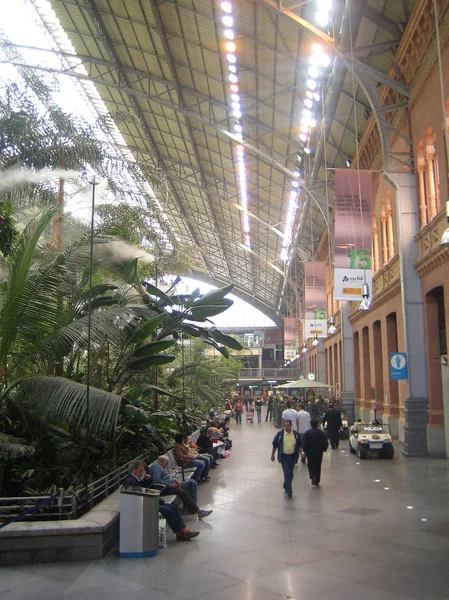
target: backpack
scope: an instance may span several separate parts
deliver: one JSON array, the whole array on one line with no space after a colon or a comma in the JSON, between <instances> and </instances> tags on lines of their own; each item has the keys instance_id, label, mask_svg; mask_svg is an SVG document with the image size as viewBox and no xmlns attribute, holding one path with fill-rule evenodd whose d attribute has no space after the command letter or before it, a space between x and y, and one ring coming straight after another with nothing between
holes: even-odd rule
<instances>
[{"instance_id":1,"label":"backpack","mask_svg":"<svg viewBox=\"0 0 449 600\"><path fill-rule=\"evenodd\" d=\"M235 411L240 412L243 410L243 406L241 402L239 401L238 400L235 404Z\"/></svg>"}]
</instances>

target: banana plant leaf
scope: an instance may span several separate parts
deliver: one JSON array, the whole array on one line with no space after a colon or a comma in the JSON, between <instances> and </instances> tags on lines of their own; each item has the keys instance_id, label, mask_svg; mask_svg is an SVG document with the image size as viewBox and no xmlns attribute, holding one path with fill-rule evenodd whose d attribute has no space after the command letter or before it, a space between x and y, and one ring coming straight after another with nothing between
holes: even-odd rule
<instances>
[{"instance_id":1,"label":"banana plant leaf","mask_svg":"<svg viewBox=\"0 0 449 600\"><path fill-rule=\"evenodd\" d=\"M153 366L159 366L167 364L173 361L176 357L172 355L166 355L161 354L153 356L141 358L130 361L127 365L127 371L140 371L145 370Z\"/></svg>"},{"instance_id":2,"label":"banana plant leaf","mask_svg":"<svg viewBox=\"0 0 449 600\"><path fill-rule=\"evenodd\" d=\"M217 330L213 330L209 333L216 341L234 350L242 350L242 345L234 338L232 336L226 335Z\"/></svg>"},{"instance_id":3,"label":"banana plant leaf","mask_svg":"<svg viewBox=\"0 0 449 600\"><path fill-rule=\"evenodd\" d=\"M219 303L221 304L209 305L205 305L197 306L195 305L191 307L187 319L195 321L203 321L212 316L218 315L228 309L230 305L226 303Z\"/></svg>"},{"instance_id":4,"label":"banana plant leaf","mask_svg":"<svg viewBox=\"0 0 449 600\"><path fill-rule=\"evenodd\" d=\"M225 296L233 290L234 286L235 285L232 284L216 290L211 291L196 300L193 306L195 307L200 306L204 306L216 304L222 302Z\"/></svg>"},{"instance_id":5,"label":"banana plant leaf","mask_svg":"<svg viewBox=\"0 0 449 600\"><path fill-rule=\"evenodd\" d=\"M166 341L160 341L150 342L146 344L139 346L132 354L132 358L143 358L153 356L159 352L166 350L175 344L175 340L168 340Z\"/></svg>"},{"instance_id":6,"label":"banana plant leaf","mask_svg":"<svg viewBox=\"0 0 449 600\"><path fill-rule=\"evenodd\" d=\"M143 343L149 336L153 335L156 330L163 322L167 315L165 314L161 314L152 318L141 324L139 328L134 332L130 339L130 341L134 343L139 344Z\"/></svg>"},{"instance_id":7,"label":"banana plant leaf","mask_svg":"<svg viewBox=\"0 0 449 600\"><path fill-rule=\"evenodd\" d=\"M201 339L204 343L209 345L213 347L221 353L225 358L229 358L229 353L226 347L222 346L220 346L216 341L212 340L202 337Z\"/></svg>"},{"instance_id":8,"label":"banana plant leaf","mask_svg":"<svg viewBox=\"0 0 449 600\"><path fill-rule=\"evenodd\" d=\"M152 284L148 282L144 281L143 284L144 286L147 290L150 295L153 295L162 300L168 305L173 305L173 302L170 296Z\"/></svg>"}]
</instances>

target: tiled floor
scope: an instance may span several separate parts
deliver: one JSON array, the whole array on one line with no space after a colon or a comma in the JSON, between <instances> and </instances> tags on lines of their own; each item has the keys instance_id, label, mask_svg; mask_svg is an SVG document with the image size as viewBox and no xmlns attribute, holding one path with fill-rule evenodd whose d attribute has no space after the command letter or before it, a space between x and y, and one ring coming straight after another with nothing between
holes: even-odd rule
<instances>
[{"instance_id":1,"label":"tiled floor","mask_svg":"<svg viewBox=\"0 0 449 600\"><path fill-rule=\"evenodd\" d=\"M272 425L263 422L233 427L231 435L235 445L231 456L220 462L220 468L213 471L211 483L199 487L200 506L214 509L214 514L202 523L189 522L189 526L200 528L200 536L188 543L176 542L170 533L168 547L152 559L120 559L115 551L105 560L87 563L69 563L6 567L0 570L0 599L120 600L124 598L158 600L268 600L272 599L385 600L449 600L449 460L405 459L398 446L394 461L369 460L361 461L347 452L347 442L343 442L339 451L328 451L323 462L322 484L320 488L311 487L304 467L300 463L296 470L293 499L283 495L280 464L270 462L271 440L276 431Z\"/></svg>"}]
</instances>

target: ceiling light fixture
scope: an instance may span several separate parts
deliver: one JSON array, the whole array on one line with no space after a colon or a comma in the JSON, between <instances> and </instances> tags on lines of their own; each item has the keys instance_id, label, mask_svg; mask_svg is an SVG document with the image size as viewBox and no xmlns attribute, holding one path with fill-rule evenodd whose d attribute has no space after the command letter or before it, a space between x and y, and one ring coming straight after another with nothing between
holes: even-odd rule
<instances>
[{"instance_id":1,"label":"ceiling light fixture","mask_svg":"<svg viewBox=\"0 0 449 600\"><path fill-rule=\"evenodd\" d=\"M234 24L234 20L232 16L228 15L226 15L222 17L222 23L228 28L232 28Z\"/></svg>"},{"instance_id":2,"label":"ceiling light fixture","mask_svg":"<svg viewBox=\"0 0 449 600\"><path fill-rule=\"evenodd\" d=\"M329 23L330 18L328 13L324 12L319 12L318 14L317 12L315 19L319 26L323 27L323 28L327 26Z\"/></svg>"},{"instance_id":3,"label":"ceiling light fixture","mask_svg":"<svg viewBox=\"0 0 449 600\"><path fill-rule=\"evenodd\" d=\"M372 306L372 302L370 298L370 294L369 285L365 282L362 287L362 298L363 298L359 306L359 310L362 311L367 311L371 310Z\"/></svg>"},{"instance_id":4,"label":"ceiling light fixture","mask_svg":"<svg viewBox=\"0 0 449 600\"><path fill-rule=\"evenodd\" d=\"M315 332L314 337L312 343L313 346L315 347L319 345L319 343L318 334L316 333Z\"/></svg>"},{"instance_id":5,"label":"ceiling light fixture","mask_svg":"<svg viewBox=\"0 0 449 600\"><path fill-rule=\"evenodd\" d=\"M329 324L328 333L330 335L332 335L336 333L337 329L335 325L335 320L334 316L331 316L329 320Z\"/></svg>"}]
</instances>

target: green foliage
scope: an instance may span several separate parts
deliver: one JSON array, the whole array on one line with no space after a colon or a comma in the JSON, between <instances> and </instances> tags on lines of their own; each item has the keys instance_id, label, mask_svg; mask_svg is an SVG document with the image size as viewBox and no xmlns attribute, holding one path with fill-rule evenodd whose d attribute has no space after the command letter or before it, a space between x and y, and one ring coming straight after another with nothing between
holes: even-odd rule
<instances>
[{"instance_id":1,"label":"green foliage","mask_svg":"<svg viewBox=\"0 0 449 600\"><path fill-rule=\"evenodd\" d=\"M99 438L108 439L114 434L122 397L90 386L89 397L89 412L87 412L86 393L86 386L72 381L61 378L40 376L25 378L17 381L5 392L25 419L30 415L40 419L44 422L64 427L76 432L87 431Z\"/></svg>"},{"instance_id":2,"label":"green foliage","mask_svg":"<svg viewBox=\"0 0 449 600\"><path fill-rule=\"evenodd\" d=\"M13 214L13 208L10 202L0 201L0 254L6 257L11 253L13 245L14 238L17 233L15 227L15 220Z\"/></svg>"}]
</instances>

